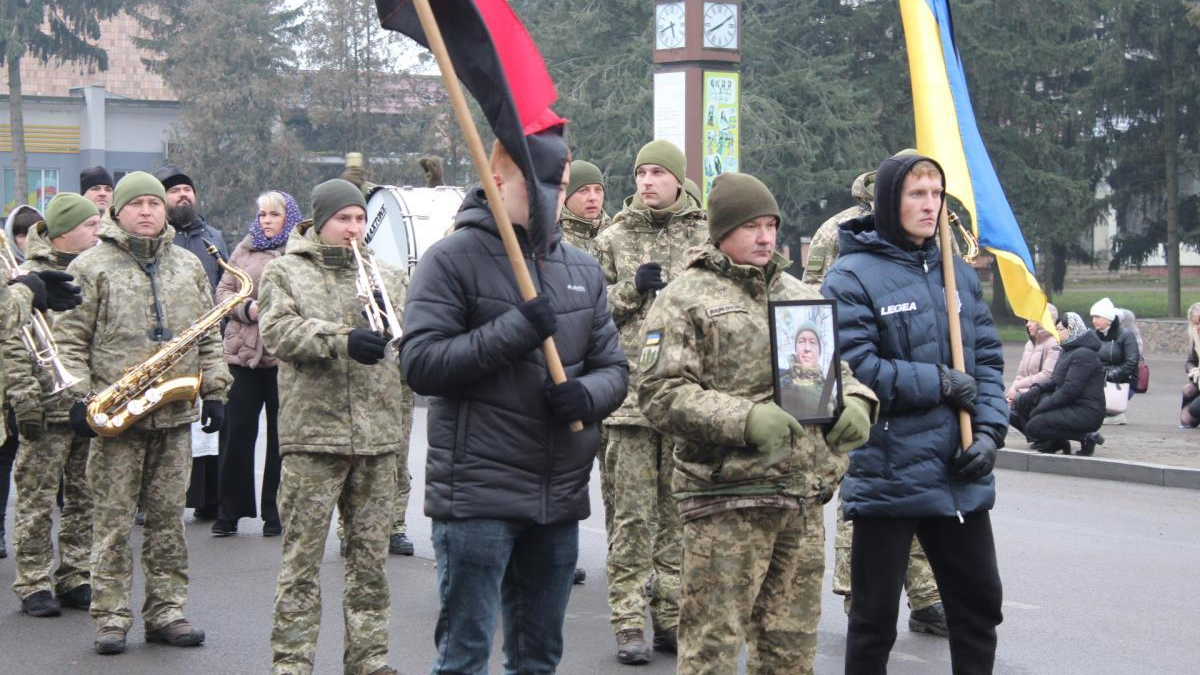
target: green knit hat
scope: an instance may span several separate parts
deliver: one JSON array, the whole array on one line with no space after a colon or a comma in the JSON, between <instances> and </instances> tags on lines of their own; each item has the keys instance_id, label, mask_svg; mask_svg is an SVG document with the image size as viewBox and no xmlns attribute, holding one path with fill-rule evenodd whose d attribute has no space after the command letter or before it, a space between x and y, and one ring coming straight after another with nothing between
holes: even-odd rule
<instances>
[{"instance_id":1,"label":"green knit hat","mask_svg":"<svg viewBox=\"0 0 1200 675\"><path fill-rule=\"evenodd\" d=\"M129 202L140 196L148 195L157 197L165 203L166 195L163 185L157 178L147 172L135 171L127 174L119 181L115 187L111 212L115 220L117 215Z\"/></svg>"},{"instance_id":2,"label":"green knit hat","mask_svg":"<svg viewBox=\"0 0 1200 675\"><path fill-rule=\"evenodd\" d=\"M53 239L70 231L93 216L99 215L99 210L91 201L76 193L70 192L60 192L52 199L46 210L45 218L47 238Z\"/></svg>"},{"instance_id":3,"label":"green knit hat","mask_svg":"<svg viewBox=\"0 0 1200 675\"><path fill-rule=\"evenodd\" d=\"M697 204L701 204L701 192L699 186L694 181L689 178L685 178L684 185L685 192L694 199Z\"/></svg>"},{"instance_id":4,"label":"green knit hat","mask_svg":"<svg viewBox=\"0 0 1200 675\"><path fill-rule=\"evenodd\" d=\"M682 151L671 142L663 139L658 139L648 143L639 150L635 160L634 170L645 164L655 164L663 167L668 171L679 181L681 186L684 182L686 170L686 160Z\"/></svg>"},{"instance_id":5,"label":"green knit hat","mask_svg":"<svg viewBox=\"0 0 1200 675\"><path fill-rule=\"evenodd\" d=\"M595 184L603 185L603 176L599 168L593 164L583 160L575 160L570 163L570 178L566 192L568 198L581 188L588 185Z\"/></svg>"},{"instance_id":6,"label":"green knit hat","mask_svg":"<svg viewBox=\"0 0 1200 675\"><path fill-rule=\"evenodd\" d=\"M748 174L725 172L715 178L708 199L708 222L711 242L715 245L728 234L739 226L760 216L767 215L773 216L781 223L780 211L776 201L768 188L758 179Z\"/></svg>"},{"instance_id":7,"label":"green knit hat","mask_svg":"<svg viewBox=\"0 0 1200 675\"><path fill-rule=\"evenodd\" d=\"M350 206L359 206L366 210L366 202L359 188L349 181L338 178L326 181L314 187L311 194L311 199L314 231L318 233L325 223L336 213L343 208Z\"/></svg>"}]
</instances>

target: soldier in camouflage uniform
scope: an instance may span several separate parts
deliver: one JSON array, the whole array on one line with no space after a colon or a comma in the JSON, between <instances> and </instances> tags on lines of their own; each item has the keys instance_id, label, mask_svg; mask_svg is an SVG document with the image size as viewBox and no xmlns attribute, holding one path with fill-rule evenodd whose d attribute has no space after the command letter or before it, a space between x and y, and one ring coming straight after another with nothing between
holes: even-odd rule
<instances>
[{"instance_id":1,"label":"soldier in camouflage uniform","mask_svg":"<svg viewBox=\"0 0 1200 675\"><path fill-rule=\"evenodd\" d=\"M279 361L281 485L280 510L284 525L283 559L277 585L271 641L274 675L312 674L321 614L319 568L335 504L341 514L346 531L344 672L348 675L384 675L397 672L386 665L390 603L385 568L395 499L397 453L407 450L399 366L384 337L364 327L363 303L356 295L357 266L348 242L362 239L367 208L360 190L345 180L335 179L316 186L312 192L313 220L299 223L284 256L269 262L263 273L260 295L262 340ZM387 293L397 310L403 305L407 282L403 272L377 260L385 279Z\"/></svg>"},{"instance_id":2,"label":"soldier in camouflage uniform","mask_svg":"<svg viewBox=\"0 0 1200 675\"><path fill-rule=\"evenodd\" d=\"M611 225L612 219L604 209L605 193L602 173L594 164L581 160L573 160L570 166L570 182L567 188L567 196L559 217L559 223L563 236L563 240L595 256L594 246L597 235Z\"/></svg>"},{"instance_id":3,"label":"soldier in camouflage uniform","mask_svg":"<svg viewBox=\"0 0 1200 675\"><path fill-rule=\"evenodd\" d=\"M59 605L87 610L92 599L88 564L92 540L92 505L87 486L86 469L89 440L75 436L67 423L72 400L52 392L55 385L50 370L30 363L28 351L16 332L4 336L4 359L10 365L8 393L26 449L18 455L15 467L17 494L15 518L16 577L13 586L25 612L33 616L58 616ZM79 253L96 245L100 211L88 200L76 193L62 192L50 202L44 221L33 225L26 241L26 261L20 266L23 271L64 270ZM60 482L64 491L58 532L59 564L55 570L51 532L52 515Z\"/></svg>"},{"instance_id":4,"label":"soldier in camouflage uniform","mask_svg":"<svg viewBox=\"0 0 1200 675\"><path fill-rule=\"evenodd\" d=\"M609 436L605 463L613 494L613 514L607 565L611 622L616 635L619 661L626 664L646 663L650 656L644 637L643 625L647 602L645 587L653 574L653 594L649 601L656 649L674 653L678 610L680 550L678 518L669 492L672 467L671 439L653 429L637 407L636 378L631 372L631 386L624 404L605 421ZM685 161L682 151L666 140L657 140L643 146L634 162L637 193L625 200L625 207L596 241L596 254L608 284L609 306L627 357L635 363L640 346L640 325L658 292L683 271L687 258L684 251L703 242L708 235L702 213L683 189Z\"/></svg>"},{"instance_id":5,"label":"soldier in camouflage uniform","mask_svg":"<svg viewBox=\"0 0 1200 675\"><path fill-rule=\"evenodd\" d=\"M718 175L709 199L709 244L692 250L687 269L664 290L646 317L639 363L641 409L655 427L678 438L672 486L683 525L683 564L680 614L678 672L685 675L737 673L742 641L747 645L746 673L753 675L813 673L824 563L823 504L829 501L848 464L847 452L865 442L878 407L876 396L841 363L842 412L826 434L817 425L803 425L771 400L773 394L768 301L820 299L819 293L784 272L790 262L774 251L780 218L776 200L761 182L745 173Z\"/></svg>"},{"instance_id":6,"label":"soldier in camouflage uniform","mask_svg":"<svg viewBox=\"0 0 1200 675\"><path fill-rule=\"evenodd\" d=\"M59 317L55 324L63 366L82 380L69 392L76 401L69 413L69 424L78 436L94 437L82 398L90 391L101 391L143 362L213 307L212 293L204 269L195 255L172 244L174 231L166 222L165 192L158 180L143 172L131 172L118 183L108 215L100 224L99 245L79 255L68 267L83 289L83 305ZM187 554L182 517L191 464L191 425L197 418L195 402L184 400L162 405L115 437L93 438L86 471L93 500L92 594L91 615L98 629L95 647L100 654L122 654L131 623L132 554L128 540L138 502L146 512L142 554L146 598L142 611L147 640L177 646L200 645L205 635L184 618L188 578ZM216 325L166 373L166 378L201 375L201 418L207 433L217 432L224 417L225 391L231 380Z\"/></svg>"},{"instance_id":7,"label":"soldier in camouflage uniform","mask_svg":"<svg viewBox=\"0 0 1200 675\"><path fill-rule=\"evenodd\" d=\"M843 222L871 214L873 210L874 186L874 172L868 172L857 177L851 187L851 195L858 203L828 219L818 228L811 241L802 281L819 289L826 275L838 258L838 226ZM926 556L918 540L914 537L904 583L910 609L909 629L913 631L928 633L944 637L948 636L944 610L934 577ZM844 608L849 613L851 589L850 574L850 551L853 533L853 523L844 519L840 496L836 512L835 559L832 589L835 594L844 596ZM915 154L916 150L903 150L900 154Z\"/></svg>"}]
</instances>

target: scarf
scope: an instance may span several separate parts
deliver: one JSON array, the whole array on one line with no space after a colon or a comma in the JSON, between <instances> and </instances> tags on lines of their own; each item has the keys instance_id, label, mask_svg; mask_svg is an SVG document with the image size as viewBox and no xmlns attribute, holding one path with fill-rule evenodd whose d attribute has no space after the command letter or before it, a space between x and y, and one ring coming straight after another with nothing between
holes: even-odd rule
<instances>
[{"instance_id":1,"label":"scarf","mask_svg":"<svg viewBox=\"0 0 1200 675\"><path fill-rule=\"evenodd\" d=\"M280 191L285 201L285 222L282 231L273 237L267 237L262 228L257 214L249 228L252 246L253 250L268 250L275 249L286 243L296 225L301 221L302 217L298 203L290 194Z\"/></svg>"},{"instance_id":2,"label":"scarf","mask_svg":"<svg viewBox=\"0 0 1200 675\"><path fill-rule=\"evenodd\" d=\"M1067 312L1065 324L1068 330L1068 336L1061 343L1065 345L1073 342L1089 331L1083 320L1076 312Z\"/></svg>"}]
</instances>

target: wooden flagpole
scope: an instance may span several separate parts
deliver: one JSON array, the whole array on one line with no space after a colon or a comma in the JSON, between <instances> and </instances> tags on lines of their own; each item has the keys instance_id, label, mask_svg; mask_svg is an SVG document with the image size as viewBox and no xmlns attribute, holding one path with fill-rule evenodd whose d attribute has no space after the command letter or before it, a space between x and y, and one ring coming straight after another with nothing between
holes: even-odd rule
<instances>
[{"instance_id":1,"label":"wooden flagpole","mask_svg":"<svg viewBox=\"0 0 1200 675\"><path fill-rule=\"evenodd\" d=\"M955 370L965 371L965 360L962 341L962 333L958 305L957 285L954 264L954 254L947 214L947 205L943 203L939 216L939 239L946 303L950 334L952 365ZM973 443L973 433L971 417L967 411L959 409L958 415L960 429L961 451L967 448Z\"/></svg>"},{"instance_id":2,"label":"wooden flagpole","mask_svg":"<svg viewBox=\"0 0 1200 675\"><path fill-rule=\"evenodd\" d=\"M420 23L437 62L457 119L468 146L515 277L521 297L525 300L531 300L537 295L511 222L504 208L498 187L493 177L483 143L472 118L460 83L428 0L415 0L414 4ZM543 341L542 350L552 380L556 385L565 382L567 378L552 336ZM568 426L574 433L584 428L581 421L571 421Z\"/></svg>"}]
</instances>

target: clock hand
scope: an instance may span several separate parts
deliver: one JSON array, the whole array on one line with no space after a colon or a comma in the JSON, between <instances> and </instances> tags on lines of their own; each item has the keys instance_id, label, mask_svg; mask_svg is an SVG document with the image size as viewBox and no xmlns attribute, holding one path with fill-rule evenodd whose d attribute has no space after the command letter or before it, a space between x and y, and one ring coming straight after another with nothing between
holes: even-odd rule
<instances>
[{"instance_id":1,"label":"clock hand","mask_svg":"<svg viewBox=\"0 0 1200 675\"><path fill-rule=\"evenodd\" d=\"M732 16L727 18L723 21L710 29L709 28L710 32L714 32L730 21L733 17Z\"/></svg>"}]
</instances>

